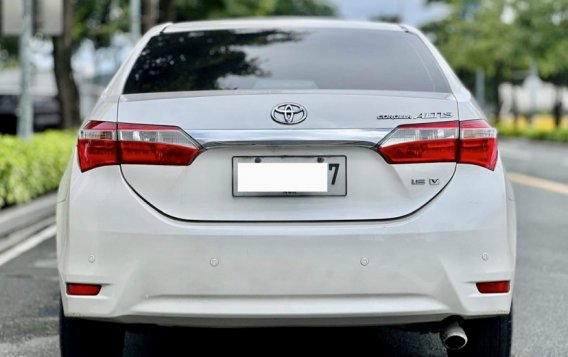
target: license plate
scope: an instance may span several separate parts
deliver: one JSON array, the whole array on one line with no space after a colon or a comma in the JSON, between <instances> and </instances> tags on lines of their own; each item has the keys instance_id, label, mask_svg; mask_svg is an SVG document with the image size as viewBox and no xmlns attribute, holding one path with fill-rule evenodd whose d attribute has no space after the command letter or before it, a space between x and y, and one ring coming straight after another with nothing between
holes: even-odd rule
<instances>
[{"instance_id":1,"label":"license plate","mask_svg":"<svg viewBox=\"0 0 568 357\"><path fill-rule=\"evenodd\" d=\"M262 156L260 157L233 157L233 196L346 196L346 156L311 156L307 157L293 156Z\"/></svg>"}]
</instances>

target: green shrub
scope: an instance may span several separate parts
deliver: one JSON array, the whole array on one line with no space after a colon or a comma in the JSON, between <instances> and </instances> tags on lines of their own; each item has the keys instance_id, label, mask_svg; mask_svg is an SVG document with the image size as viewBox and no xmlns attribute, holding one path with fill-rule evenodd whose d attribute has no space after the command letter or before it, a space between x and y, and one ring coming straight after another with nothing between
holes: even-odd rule
<instances>
[{"instance_id":1,"label":"green shrub","mask_svg":"<svg viewBox=\"0 0 568 357\"><path fill-rule=\"evenodd\" d=\"M550 132L541 129L533 128L527 128L522 131L521 130L521 135L524 137L535 140L546 140L549 133Z\"/></svg>"},{"instance_id":2,"label":"green shrub","mask_svg":"<svg viewBox=\"0 0 568 357\"><path fill-rule=\"evenodd\" d=\"M495 126L498 131L499 135L499 136L506 137L515 137L520 135L519 131L512 125L506 125L499 123L498 122Z\"/></svg>"},{"instance_id":3,"label":"green shrub","mask_svg":"<svg viewBox=\"0 0 568 357\"><path fill-rule=\"evenodd\" d=\"M546 140L556 141L561 142L568 142L568 129L559 129L554 131L547 134Z\"/></svg>"},{"instance_id":4,"label":"green shrub","mask_svg":"<svg viewBox=\"0 0 568 357\"><path fill-rule=\"evenodd\" d=\"M515 128L512 123L505 123L499 122L495 126L498 130L500 137L521 137L536 140L542 140L568 143L568 128L563 128L550 129L527 126L520 128Z\"/></svg>"},{"instance_id":5,"label":"green shrub","mask_svg":"<svg viewBox=\"0 0 568 357\"><path fill-rule=\"evenodd\" d=\"M70 132L50 131L36 135L29 141L23 141L13 136L0 136L0 208L6 205L12 205L26 202L42 194L56 189L69 159L71 151L76 140L75 134Z\"/></svg>"}]
</instances>

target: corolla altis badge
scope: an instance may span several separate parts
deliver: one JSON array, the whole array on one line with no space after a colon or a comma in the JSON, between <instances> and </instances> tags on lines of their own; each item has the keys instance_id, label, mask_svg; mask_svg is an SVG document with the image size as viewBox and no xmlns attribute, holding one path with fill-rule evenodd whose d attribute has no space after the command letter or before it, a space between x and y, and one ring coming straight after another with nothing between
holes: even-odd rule
<instances>
[{"instance_id":1,"label":"corolla altis badge","mask_svg":"<svg viewBox=\"0 0 568 357\"><path fill-rule=\"evenodd\" d=\"M377 116L377 119L381 120L388 119L394 120L399 119L445 119L454 117L454 114L451 112L423 112L416 115L400 114L382 114Z\"/></svg>"},{"instance_id":2,"label":"corolla altis badge","mask_svg":"<svg viewBox=\"0 0 568 357\"><path fill-rule=\"evenodd\" d=\"M298 124L304 121L307 117L307 110L301 105L293 103L281 103L273 108L271 114L272 119L276 122L287 125L291 125Z\"/></svg>"}]
</instances>

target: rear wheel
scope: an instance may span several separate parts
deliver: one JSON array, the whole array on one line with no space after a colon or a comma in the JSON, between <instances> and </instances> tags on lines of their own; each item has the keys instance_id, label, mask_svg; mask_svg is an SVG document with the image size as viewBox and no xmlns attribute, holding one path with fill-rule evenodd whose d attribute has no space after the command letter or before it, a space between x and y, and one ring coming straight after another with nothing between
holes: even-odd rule
<instances>
[{"instance_id":1,"label":"rear wheel","mask_svg":"<svg viewBox=\"0 0 568 357\"><path fill-rule=\"evenodd\" d=\"M455 351L448 350L448 357L471 357L475 356L494 357L509 357L511 352L512 332L512 312L508 315L500 316L489 318L466 320L462 325L468 338L468 341L465 347L459 350Z\"/></svg>"},{"instance_id":2,"label":"rear wheel","mask_svg":"<svg viewBox=\"0 0 568 357\"><path fill-rule=\"evenodd\" d=\"M60 313L60 345L62 357L80 357L100 356L117 357L122 356L124 343L125 331L124 327L119 324L104 322L69 318L64 316L63 309L61 306Z\"/></svg>"}]
</instances>

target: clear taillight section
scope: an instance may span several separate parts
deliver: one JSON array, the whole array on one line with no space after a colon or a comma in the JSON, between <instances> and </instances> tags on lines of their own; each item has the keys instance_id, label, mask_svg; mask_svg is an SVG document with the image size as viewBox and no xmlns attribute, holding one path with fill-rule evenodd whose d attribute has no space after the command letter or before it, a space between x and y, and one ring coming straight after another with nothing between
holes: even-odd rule
<instances>
[{"instance_id":1,"label":"clear taillight section","mask_svg":"<svg viewBox=\"0 0 568 357\"><path fill-rule=\"evenodd\" d=\"M400 126L380 145L379 150L387 162L392 164L413 163L444 162L452 162L456 160L457 145L459 132L458 121L453 122L437 123L433 123L414 125L404 125Z\"/></svg>"},{"instance_id":2,"label":"clear taillight section","mask_svg":"<svg viewBox=\"0 0 568 357\"><path fill-rule=\"evenodd\" d=\"M118 128L119 143L121 163L126 164L172 165L189 165L200 152L199 146L190 139L187 134L177 127L169 126L143 125L119 123Z\"/></svg>"},{"instance_id":3,"label":"clear taillight section","mask_svg":"<svg viewBox=\"0 0 568 357\"><path fill-rule=\"evenodd\" d=\"M484 120L472 120L463 122L453 121L436 123L414 124L398 126L379 146L377 151L384 157L387 162L392 164L446 162L453 162L478 165L493 170L497 160L497 131Z\"/></svg>"},{"instance_id":4,"label":"clear taillight section","mask_svg":"<svg viewBox=\"0 0 568 357\"><path fill-rule=\"evenodd\" d=\"M117 142L117 124L112 122L92 121L88 121L79 132L78 149L78 154L80 167L83 172L99 166L114 165L119 164Z\"/></svg>"},{"instance_id":5,"label":"clear taillight section","mask_svg":"<svg viewBox=\"0 0 568 357\"><path fill-rule=\"evenodd\" d=\"M80 130L78 145L78 152L80 168L83 172L100 166L123 164L169 165L189 165L200 152L200 148L181 128L170 126L118 123L95 121L90 121Z\"/></svg>"}]
</instances>

